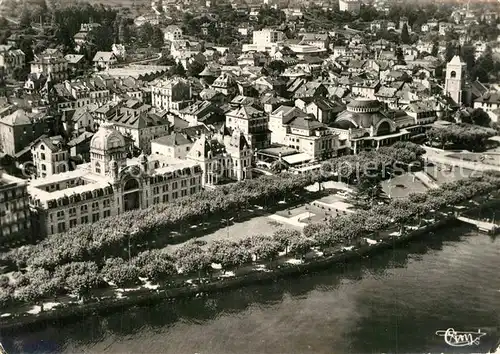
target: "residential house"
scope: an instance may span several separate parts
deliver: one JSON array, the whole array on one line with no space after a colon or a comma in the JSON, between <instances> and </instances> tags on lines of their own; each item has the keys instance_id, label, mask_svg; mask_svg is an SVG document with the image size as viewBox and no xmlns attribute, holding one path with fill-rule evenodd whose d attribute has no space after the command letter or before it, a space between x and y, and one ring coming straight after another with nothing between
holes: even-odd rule
<instances>
[{"instance_id":1,"label":"residential house","mask_svg":"<svg viewBox=\"0 0 500 354\"><path fill-rule=\"evenodd\" d=\"M494 111L500 108L500 92L496 91L489 91L485 93L480 97L474 100L474 103L473 108L478 109L476 108L481 108L481 109L489 114L490 114L490 112Z\"/></svg>"},{"instance_id":2,"label":"residential house","mask_svg":"<svg viewBox=\"0 0 500 354\"><path fill-rule=\"evenodd\" d=\"M260 149L269 146L271 141L271 135L268 126L268 117L266 113L252 106L242 106L226 113L226 127L230 129L237 129L243 133L249 144L252 149Z\"/></svg>"},{"instance_id":3,"label":"residential house","mask_svg":"<svg viewBox=\"0 0 500 354\"><path fill-rule=\"evenodd\" d=\"M68 54L63 58L67 61L68 65L68 69L72 72L72 75L77 76L83 74L85 63L84 55L74 54Z\"/></svg>"},{"instance_id":4,"label":"residential house","mask_svg":"<svg viewBox=\"0 0 500 354\"><path fill-rule=\"evenodd\" d=\"M320 49L327 50L329 47L329 43L330 43L328 34L326 33L302 33L298 35L298 36L300 40L300 44L304 44L316 47Z\"/></svg>"},{"instance_id":5,"label":"residential house","mask_svg":"<svg viewBox=\"0 0 500 354\"><path fill-rule=\"evenodd\" d=\"M31 73L38 74L42 74L46 77L50 76L52 81L56 82L58 81L62 81L68 78L68 63L61 52L56 49L47 49L40 54L34 56L34 60L30 63L31 67Z\"/></svg>"},{"instance_id":6,"label":"residential house","mask_svg":"<svg viewBox=\"0 0 500 354\"><path fill-rule=\"evenodd\" d=\"M68 146L64 142L63 138L60 136L51 137L43 136L32 145L31 150L34 165L35 165L37 178L43 178L57 174L66 172L70 170L69 165L69 159L70 155Z\"/></svg>"},{"instance_id":7,"label":"residential house","mask_svg":"<svg viewBox=\"0 0 500 354\"><path fill-rule=\"evenodd\" d=\"M170 25L165 28L164 33L164 39L168 41L174 41L181 40L183 36L183 33L181 28L175 25Z\"/></svg>"},{"instance_id":8,"label":"residential house","mask_svg":"<svg viewBox=\"0 0 500 354\"><path fill-rule=\"evenodd\" d=\"M188 135L184 133L178 132L173 132L169 135L166 135L158 138L151 141L151 155L157 154L164 155L168 157L180 159L186 159L189 152L195 141Z\"/></svg>"},{"instance_id":9,"label":"residential house","mask_svg":"<svg viewBox=\"0 0 500 354\"><path fill-rule=\"evenodd\" d=\"M0 45L0 68L3 68L4 74L11 77L16 69L23 69L25 65L25 53L20 49L15 49L8 45Z\"/></svg>"},{"instance_id":10,"label":"residential house","mask_svg":"<svg viewBox=\"0 0 500 354\"><path fill-rule=\"evenodd\" d=\"M48 126L44 117L31 113L29 113L22 109L19 109L14 112L4 117L0 118L0 150L6 154L14 157L28 147L30 143L31 143L44 134L48 132Z\"/></svg>"},{"instance_id":11,"label":"residential house","mask_svg":"<svg viewBox=\"0 0 500 354\"><path fill-rule=\"evenodd\" d=\"M342 12L347 12L358 13L360 12L361 2L360 0L339 0L339 10Z\"/></svg>"},{"instance_id":12,"label":"residential house","mask_svg":"<svg viewBox=\"0 0 500 354\"><path fill-rule=\"evenodd\" d=\"M327 124L334 121L337 115L345 109L345 106L331 100L321 97L314 97L310 103L306 105L304 111L308 114L312 114L318 121L322 123Z\"/></svg>"},{"instance_id":13,"label":"residential house","mask_svg":"<svg viewBox=\"0 0 500 354\"><path fill-rule=\"evenodd\" d=\"M99 51L95 55L93 59L94 66L97 71L105 70L109 70L113 65L117 63L117 59L116 55L112 52L104 52Z\"/></svg>"},{"instance_id":14,"label":"residential house","mask_svg":"<svg viewBox=\"0 0 500 354\"><path fill-rule=\"evenodd\" d=\"M178 111L186 107L191 103L192 97L191 83L187 79L176 77L169 79L162 79L155 82L151 85L152 101L152 106L161 110L174 111Z\"/></svg>"},{"instance_id":15,"label":"residential house","mask_svg":"<svg viewBox=\"0 0 500 354\"><path fill-rule=\"evenodd\" d=\"M151 111L151 106L143 104L136 100L128 100L124 105L120 105L106 121L113 124L116 130L125 136L132 138L136 147L146 153L150 153L151 149L151 141L155 139L169 134L170 124L165 111L156 113ZM96 121L102 125L104 121L96 119Z\"/></svg>"},{"instance_id":16,"label":"residential house","mask_svg":"<svg viewBox=\"0 0 500 354\"><path fill-rule=\"evenodd\" d=\"M252 178L251 164L253 152L243 133L236 128L231 134L225 131L215 136L208 136L203 134L195 142L187 155L187 160L191 161L201 166L203 173L202 185L205 187L211 187L229 181L239 181Z\"/></svg>"}]
</instances>

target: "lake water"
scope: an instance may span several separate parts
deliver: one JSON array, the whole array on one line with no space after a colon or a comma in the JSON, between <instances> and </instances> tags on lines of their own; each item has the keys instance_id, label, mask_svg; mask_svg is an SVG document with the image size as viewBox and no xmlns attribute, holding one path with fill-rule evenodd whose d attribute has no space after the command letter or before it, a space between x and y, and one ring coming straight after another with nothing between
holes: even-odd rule
<instances>
[{"instance_id":1,"label":"lake water","mask_svg":"<svg viewBox=\"0 0 500 354\"><path fill-rule=\"evenodd\" d=\"M323 272L256 285L207 297L126 310L120 313L82 318L76 321L46 325L25 333L1 333L1 340L9 353L176 353L184 354L283 353L332 353L487 352L499 338L500 318L500 239L478 234L465 227L447 228L403 247L388 251L373 258L345 266L338 266ZM434 332L451 328L459 331L481 331L486 333L478 346L450 347Z\"/></svg>"}]
</instances>

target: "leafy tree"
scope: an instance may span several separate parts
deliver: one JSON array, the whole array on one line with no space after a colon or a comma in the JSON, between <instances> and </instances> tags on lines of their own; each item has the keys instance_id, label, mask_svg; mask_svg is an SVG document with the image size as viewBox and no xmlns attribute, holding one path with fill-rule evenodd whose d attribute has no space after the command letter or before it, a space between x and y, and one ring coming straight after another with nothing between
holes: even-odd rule
<instances>
[{"instance_id":1,"label":"leafy tree","mask_svg":"<svg viewBox=\"0 0 500 354\"><path fill-rule=\"evenodd\" d=\"M33 42L31 38L25 38L20 42L19 46L19 50L20 49L24 52L25 56L25 58L26 64L34 59L34 55L32 47Z\"/></svg>"},{"instance_id":2,"label":"leafy tree","mask_svg":"<svg viewBox=\"0 0 500 354\"><path fill-rule=\"evenodd\" d=\"M191 61L193 62L188 63L187 68L187 73L189 77L195 77L202 72L205 67L205 66L196 60Z\"/></svg>"},{"instance_id":3,"label":"leafy tree","mask_svg":"<svg viewBox=\"0 0 500 354\"><path fill-rule=\"evenodd\" d=\"M304 258L307 253L311 251L311 247L313 246L313 241L310 239L303 236L299 236L292 239L289 247L290 253L297 257Z\"/></svg>"},{"instance_id":4,"label":"leafy tree","mask_svg":"<svg viewBox=\"0 0 500 354\"><path fill-rule=\"evenodd\" d=\"M406 63L404 58L404 54L401 47L398 47L396 50L396 55L397 63L400 65L405 65Z\"/></svg>"},{"instance_id":5,"label":"leafy tree","mask_svg":"<svg viewBox=\"0 0 500 354\"><path fill-rule=\"evenodd\" d=\"M277 76L281 75L285 70L286 69L286 65L283 61L279 60L273 60L268 64L268 68Z\"/></svg>"},{"instance_id":6,"label":"leafy tree","mask_svg":"<svg viewBox=\"0 0 500 354\"><path fill-rule=\"evenodd\" d=\"M438 44L435 40L433 43L432 49L430 54L435 57L439 56L438 55Z\"/></svg>"},{"instance_id":7,"label":"leafy tree","mask_svg":"<svg viewBox=\"0 0 500 354\"><path fill-rule=\"evenodd\" d=\"M403 44L410 44L410 37L407 24L405 23L402 28L401 36L401 40Z\"/></svg>"},{"instance_id":8,"label":"leafy tree","mask_svg":"<svg viewBox=\"0 0 500 354\"><path fill-rule=\"evenodd\" d=\"M488 139L496 135L496 131L488 128L467 124L454 124L444 127L433 127L426 132L428 139L432 142L437 142L443 149L449 143L462 148L473 151L483 151Z\"/></svg>"},{"instance_id":9,"label":"leafy tree","mask_svg":"<svg viewBox=\"0 0 500 354\"><path fill-rule=\"evenodd\" d=\"M360 7L360 11L359 15L361 19L365 22L371 22L375 20L379 17L379 14L375 7L374 7L370 5L363 5Z\"/></svg>"},{"instance_id":10,"label":"leafy tree","mask_svg":"<svg viewBox=\"0 0 500 354\"><path fill-rule=\"evenodd\" d=\"M30 12L27 7L24 7L22 10L21 15L20 13L19 24L20 28L23 29L30 28L31 26L31 16Z\"/></svg>"},{"instance_id":11,"label":"leafy tree","mask_svg":"<svg viewBox=\"0 0 500 354\"><path fill-rule=\"evenodd\" d=\"M273 237L281 246L281 250L285 251L285 253L288 253L291 244L297 239L301 237L301 235L299 231L289 229L285 228L281 228L274 232Z\"/></svg>"},{"instance_id":12,"label":"leafy tree","mask_svg":"<svg viewBox=\"0 0 500 354\"><path fill-rule=\"evenodd\" d=\"M179 62L171 67L168 72L168 75L171 76L179 76L184 77L186 74L186 72L183 65Z\"/></svg>"},{"instance_id":13,"label":"leafy tree","mask_svg":"<svg viewBox=\"0 0 500 354\"><path fill-rule=\"evenodd\" d=\"M211 244L208 251L209 255L211 256L212 262L220 264L224 272L227 269L231 267L238 266L251 262L252 258L249 250L240 243L227 241L223 240L224 241L216 241Z\"/></svg>"},{"instance_id":14,"label":"leafy tree","mask_svg":"<svg viewBox=\"0 0 500 354\"><path fill-rule=\"evenodd\" d=\"M143 252L137 256L135 260L135 264L140 271L140 275L154 281L162 280L177 274L177 270L173 261L170 255L160 250L149 250Z\"/></svg>"},{"instance_id":15,"label":"leafy tree","mask_svg":"<svg viewBox=\"0 0 500 354\"><path fill-rule=\"evenodd\" d=\"M83 301L91 294L91 290L99 286L102 282L97 265L93 262L72 262L56 268L55 274L62 279L66 288L75 295L77 295L79 300Z\"/></svg>"},{"instance_id":16,"label":"leafy tree","mask_svg":"<svg viewBox=\"0 0 500 354\"><path fill-rule=\"evenodd\" d=\"M136 285L140 283L139 276L140 273L138 268L134 265L124 261L122 258L110 258L106 260L101 272L102 277L109 281L111 281L118 286L132 286Z\"/></svg>"},{"instance_id":17,"label":"leafy tree","mask_svg":"<svg viewBox=\"0 0 500 354\"><path fill-rule=\"evenodd\" d=\"M140 26L138 33L138 38L139 42L143 44L147 44L150 43L151 39L153 38L154 30L153 26L148 22L147 22Z\"/></svg>"},{"instance_id":18,"label":"leafy tree","mask_svg":"<svg viewBox=\"0 0 500 354\"><path fill-rule=\"evenodd\" d=\"M127 44L130 43L131 37L131 31L129 25L128 25L126 20L122 18L120 21L118 29L118 37L119 43L123 44Z\"/></svg>"},{"instance_id":19,"label":"leafy tree","mask_svg":"<svg viewBox=\"0 0 500 354\"><path fill-rule=\"evenodd\" d=\"M489 127L491 122L491 119L487 113L480 108L476 108L478 109L474 109L470 117L471 121L466 123L469 123L485 127Z\"/></svg>"},{"instance_id":20,"label":"leafy tree","mask_svg":"<svg viewBox=\"0 0 500 354\"><path fill-rule=\"evenodd\" d=\"M445 60L447 63L451 61L452 59L457 53L456 49L457 49L452 42L448 42L446 43L445 56Z\"/></svg>"},{"instance_id":21,"label":"leafy tree","mask_svg":"<svg viewBox=\"0 0 500 354\"><path fill-rule=\"evenodd\" d=\"M375 203L385 200L383 191L381 185L381 181L382 179L380 175L370 177L362 176L357 186L356 192L354 195L354 204L358 207L364 209L368 209L373 207Z\"/></svg>"},{"instance_id":22,"label":"leafy tree","mask_svg":"<svg viewBox=\"0 0 500 354\"><path fill-rule=\"evenodd\" d=\"M178 269L183 273L188 274L193 273L197 273L200 280L203 274L204 275L208 274L211 269L211 259L210 255L206 252L199 246L193 243L189 243L176 250L174 254L174 258Z\"/></svg>"},{"instance_id":23,"label":"leafy tree","mask_svg":"<svg viewBox=\"0 0 500 354\"><path fill-rule=\"evenodd\" d=\"M257 260L261 259L264 260L272 261L278 256L280 248L280 244L275 240L271 237L261 235L257 235L250 238L250 242L251 252L255 255Z\"/></svg>"},{"instance_id":24,"label":"leafy tree","mask_svg":"<svg viewBox=\"0 0 500 354\"><path fill-rule=\"evenodd\" d=\"M2 306L2 308L7 308L11 303L14 297L14 290L11 288L0 288L0 306Z\"/></svg>"},{"instance_id":25,"label":"leafy tree","mask_svg":"<svg viewBox=\"0 0 500 354\"><path fill-rule=\"evenodd\" d=\"M461 47L460 53L462 58L465 62L467 65L467 69L472 71L475 65L475 47L470 45L468 45Z\"/></svg>"},{"instance_id":26,"label":"leafy tree","mask_svg":"<svg viewBox=\"0 0 500 354\"><path fill-rule=\"evenodd\" d=\"M152 47L156 48L160 48L163 47L164 43L164 36L162 31L160 27L159 26L155 26L154 28L153 26L152 36L151 36L149 41Z\"/></svg>"},{"instance_id":27,"label":"leafy tree","mask_svg":"<svg viewBox=\"0 0 500 354\"><path fill-rule=\"evenodd\" d=\"M42 268L33 269L26 273L26 277L29 279L29 283L17 289L16 296L17 299L26 303L30 303L39 304L42 312L43 310L43 304L41 300L46 297L55 296L60 289L62 284L59 278L55 278L46 270Z\"/></svg>"}]
</instances>

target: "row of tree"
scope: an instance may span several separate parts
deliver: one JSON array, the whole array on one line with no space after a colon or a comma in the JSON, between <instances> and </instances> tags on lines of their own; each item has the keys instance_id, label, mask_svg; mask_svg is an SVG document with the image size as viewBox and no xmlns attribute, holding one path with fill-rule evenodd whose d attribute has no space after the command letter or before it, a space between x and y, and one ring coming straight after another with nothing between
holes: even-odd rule
<instances>
[{"instance_id":1,"label":"row of tree","mask_svg":"<svg viewBox=\"0 0 500 354\"><path fill-rule=\"evenodd\" d=\"M13 281L4 276L0 278L0 304L5 306L16 302L35 303L47 298L67 293L74 294L83 300L88 297L93 289L108 286L107 281L119 286L133 286L141 283L140 276L152 281L175 280L175 276L180 273L184 275L195 274L199 277L210 277L213 270L213 263L219 264L223 272L257 261L264 261L271 267L281 252L290 253L297 257L302 257L316 247L325 250L342 247L363 245L365 237L377 237L379 232L386 230L393 225L399 225L403 234L406 224L431 214L437 210L464 202L477 196L496 191L500 188L500 174L496 172L487 172L481 177L446 184L438 189L434 189L422 194L412 194L407 198L394 200L389 205L377 206L369 210L329 219L326 223L313 224L306 227L303 235L296 231L280 229L271 236L256 235L239 241L217 241L203 249L198 242L189 242L171 254L165 249L155 249L142 252L128 262L118 257L107 258L102 264L91 261L73 261L59 265L52 269L45 268L43 264L32 264L25 273L18 272L12 275Z\"/></svg>"},{"instance_id":2,"label":"row of tree","mask_svg":"<svg viewBox=\"0 0 500 354\"><path fill-rule=\"evenodd\" d=\"M473 151L483 151L487 143L488 139L496 135L496 130L480 126L468 124L452 124L450 125L433 127L426 132L427 137L431 143L432 142L439 144L444 149L446 145L451 144L456 147L464 148Z\"/></svg>"},{"instance_id":3,"label":"row of tree","mask_svg":"<svg viewBox=\"0 0 500 354\"><path fill-rule=\"evenodd\" d=\"M86 300L93 289L109 287L109 283L122 287L133 286L141 284L141 278L146 278L151 281L156 282L168 280L180 273L185 274L196 274L200 277L210 275L214 269L212 263L220 264L223 271L257 261L267 261L271 262L277 258L280 252L284 251L297 256L302 256L309 251L312 243L299 232L280 228L273 236L258 235L238 241L217 241L211 244L208 248L204 249L196 242L189 242L174 252L169 252L164 249L155 249L142 252L128 262L118 257L108 258L102 265L92 261L76 261L60 265L49 271L42 267L30 267L25 273L17 272L12 274L13 281L6 276L0 277L0 303L4 306L15 303L37 303L41 300L59 295L70 294L77 296L80 300Z\"/></svg>"}]
</instances>

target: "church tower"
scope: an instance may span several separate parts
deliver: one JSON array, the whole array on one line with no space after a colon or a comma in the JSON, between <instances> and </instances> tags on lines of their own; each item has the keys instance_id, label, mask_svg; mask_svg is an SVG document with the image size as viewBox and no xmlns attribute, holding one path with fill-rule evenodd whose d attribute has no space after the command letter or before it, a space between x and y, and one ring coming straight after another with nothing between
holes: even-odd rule
<instances>
[{"instance_id":1,"label":"church tower","mask_svg":"<svg viewBox=\"0 0 500 354\"><path fill-rule=\"evenodd\" d=\"M459 55L455 55L452 59L447 65L446 70L445 94L449 95L456 104L461 105L462 103L462 97L465 80L466 72L466 64Z\"/></svg>"}]
</instances>

